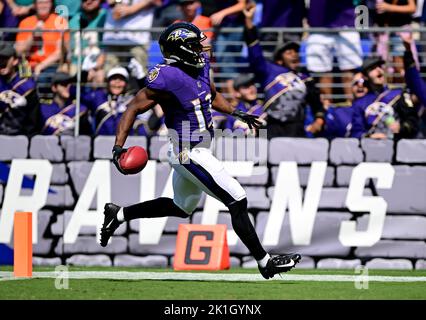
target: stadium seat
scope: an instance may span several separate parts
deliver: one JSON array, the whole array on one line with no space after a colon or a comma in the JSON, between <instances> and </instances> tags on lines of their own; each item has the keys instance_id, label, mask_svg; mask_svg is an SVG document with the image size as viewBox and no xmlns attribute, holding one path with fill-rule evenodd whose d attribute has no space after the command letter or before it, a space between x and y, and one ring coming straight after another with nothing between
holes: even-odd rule
<instances>
[{"instance_id":1,"label":"stadium seat","mask_svg":"<svg viewBox=\"0 0 426 320\"><path fill-rule=\"evenodd\" d=\"M62 237L59 241L55 249L55 254L76 254L74 253L91 254L99 253L114 254L125 253L127 250L127 238L120 236L113 236L110 241L107 247L101 247L97 241L96 236L79 236L76 241L72 244L64 244Z\"/></svg>"},{"instance_id":2,"label":"stadium seat","mask_svg":"<svg viewBox=\"0 0 426 320\"><path fill-rule=\"evenodd\" d=\"M50 206L63 207L69 207L74 205L74 200L71 189L69 185L65 185L61 186L50 186L50 189L47 198L46 205Z\"/></svg>"},{"instance_id":3,"label":"stadium seat","mask_svg":"<svg viewBox=\"0 0 426 320\"><path fill-rule=\"evenodd\" d=\"M345 187L349 186L350 181L352 174L353 166L348 166L342 165L336 167L336 180L337 186L341 187Z\"/></svg>"},{"instance_id":4,"label":"stadium seat","mask_svg":"<svg viewBox=\"0 0 426 320\"><path fill-rule=\"evenodd\" d=\"M0 161L10 161L14 159L24 159L28 157L28 146L29 144L27 136L12 136L0 135L0 146L1 144L0 153Z\"/></svg>"},{"instance_id":5,"label":"stadium seat","mask_svg":"<svg viewBox=\"0 0 426 320\"><path fill-rule=\"evenodd\" d=\"M320 269L351 269L353 270L361 265L361 260L359 259L353 259L349 260L333 258L324 258L326 259L322 259L317 262L317 268Z\"/></svg>"},{"instance_id":6,"label":"stadium seat","mask_svg":"<svg viewBox=\"0 0 426 320\"><path fill-rule=\"evenodd\" d=\"M75 137L69 136L60 136L60 142L65 152L65 161L71 161L75 160L78 161L86 161L90 160L91 150L91 140L90 136L82 136Z\"/></svg>"},{"instance_id":7,"label":"stadium seat","mask_svg":"<svg viewBox=\"0 0 426 320\"><path fill-rule=\"evenodd\" d=\"M167 137L161 136L154 136L150 138L149 153L149 158L153 160L167 161L167 155L168 147L169 143Z\"/></svg>"},{"instance_id":8,"label":"stadium seat","mask_svg":"<svg viewBox=\"0 0 426 320\"><path fill-rule=\"evenodd\" d=\"M393 140L365 139L361 139L361 146L365 154L365 162L392 162L394 152L393 149Z\"/></svg>"},{"instance_id":9,"label":"stadium seat","mask_svg":"<svg viewBox=\"0 0 426 320\"><path fill-rule=\"evenodd\" d=\"M267 157L268 143L265 138L253 139L249 138L249 139L234 137L221 137L215 140L214 154L219 160L226 161L252 161L256 164L263 165L267 163Z\"/></svg>"},{"instance_id":10,"label":"stadium seat","mask_svg":"<svg viewBox=\"0 0 426 320\"><path fill-rule=\"evenodd\" d=\"M72 255L70 258L66 259L66 264L72 266L95 266L108 267L112 266L112 262L110 258L106 255L102 254L92 255L83 255L79 254L77 255Z\"/></svg>"},{"instance_id":11,"label":"stadium seat","mask_svg":"<svg viewBox=\"0 0 426 320\"><path fill-rule=\"evenodd\" d=\"M136 203L140 202L140 186L141 174L124 175L119 172L115 166L111 162L110 166L111 184L111 202L112 202L120 206L127 206Z\"/></svg>"},{"instance_id":12,"label":"stadium seat","mask_svg":"<svg viewBox=\"0 0 426 320\"><path fill-rule=\"evenodd\" d=\"M72 161L67 164L72 182L75 189L79 196L86 182L87 178L89 175L93 165L93 162L79 161Z\"/></svg>"},{"instance_id":13,"label":"stadium seat","mask_svg":"<svg viewBox=\"0 0 426 320\"><path fill-rule=\"evenodd\" d=\"M397 147L397 154L396 161L404 163L426 163L426 139L411 140L403 139L398 142Z\"/></svg>"},{"instance_id":14,"label":"stadium seat","mask_svg":"<svg viewBox=\"0 0 426 320\"><path fill-rule=\"evenodd\" d=\"M59 143L59 136L43 136L39 135L32 137L30 144L30 158L35 159L46 159L52 162L61 162L64 158L64 154L62 149Z\"/></svg>"},{"instance_id":15,"label":"stadium seat","mask_svg":"<svg viewBox=\"0 0 426 320\"><path fill-rule=\"evenodd\" d=\"M315 263L314 259L308 256L304 255L300 261L297 265L297 269L311 269L315 268ZM242 258L243 259L242 266L244 268L257 268L257 261L250 256L247 256Z\"/></svg>"},{"instance_id":16,"label":"stadium seat","mask_svg":"<svg viewBox=\"0 0 426 320\"><path fill-rule=\"evenodd\" d=\"M310 246L306 246L294 245L290 236L289 215L286 214L279 237L279 241L277 246L266 246L266 249L273 254L279 254L285 252L297 252L303 255L316 256L346 256L349 254L350 248L342 245L338 238L341 222L349 220L351 215L347 213L321 213L321 212L316 215ZM257 215L256 222L256 230L261 240L263 240L265 229L269 212L261 212Z\"/></svg>"},{"instance_id":17,"label":"stadium seat","mask_svg":"<svg viewBox=\"0 0 426 320\"><path fill-rule=\"evenodd\" d=\"M67 210L63 214L57 215L56 222L51 224L50 229L51 233L56 236L62 236L66 229L73 214L73 211ZM95 226L82 226L79 231L79 235L92 235L90 236L96 235L97 229ZM114 235L122 235L126 232L127 228L127 224L123 223L114 233Z\"/></svg>"},{"instance_id":18,"label":"stadium seat","mask_svg":"<svg viewBox=\"0 0 426 320\"><path fill-rule=\"evenodd\" d=\"M34 256L32 260L33 266L44 266L55 267L63 264L60 258L58 257L50 258L40 257Z\"/></svg>"},{"instance_id":19,"label":"stadium seat","mask_svg":"<svg viewBox=\"0 0 426 320\"><path fill-rule=\"evenodd\" d=\"M385 222L382 234L382 239L415 239L419 240L422 239L426 239L426 217L418 216L396 216L386 215ZM360 230L364 230L368 227L369 217L367 216L363 216L357 219L357 223Z\"/></svg>"},{"instance_id":20,"label":"stadium seat","mask_svg":"<svg viewBox=\"0 0 426 320\"><path fill-rule=\"evenodd\" d=\"M115 140L115 136L97 136L94 141L94 153L93 155L95 159L112 159L112 149L114 145ZM127 148L131 146L140 146L146 149L147 147L147 141L146 137L142 136L134 137L136 136L129 136L126 141L124 147Z\"/></svg>"},{"instance_id":21,"label":"stadium seat","mask_svg":"<svg viewBox=\"0 0 426 320\"><path fill-rule=\"evenodd\" d=\"M268 183L268 179L269 173L268 168L265 166L254 166L253 169L252 175L248 177L237 177L236 179L243 185L265 185Z\"/></svg>"},{"instance_id":22,"label":"stadium seat","mask_svg":"<svg viewBox=\"0 0 426 320\"><path fill-rule=\"evenodd\" d=\"M393 240L381 240L370 247L359 247L355 249L355 256L362 258L373 257L405 258L426 258L426 247L424 241L405 241L401 240L397 241Z\"/></svg>"},{"instance_id":23,"label":"stadium seat","mask_svg":"<svg viewBox=\"0 0 426 320\"><path fill-rule=\"evenodd\" d=\"M51 179L51 184L59 185L63 185L67 183L68 181L68 174L66 170L66 166L65 163L59 163L57 164L53 164L53 167Z\"/></svg>"},{"instance_id":24,"label":"stadium seat","mask_svg":"<svg viewBox=\"0 0 426 320\"><path fill-rule=\"evenodd\" d=\"M415 265L415 269L418 270L426 270L426 260L422 259L420 259L416 261Z\"/></svg>"},{"instance_id":25,"label":"stadium seat","mask_svg":"<svg viewBox=\"0 0 426 320\"><path fill-rule=\"evenodd\" d=\"M266 191L264 187L246 187L245 189L246 191L248 203L248 208L263 209L268 209L270 206L270 201L266 195Z\"/></svg>"},{"instance_id":26,"label":"stadium seat","mask_svg":"<svg viewBox=\"0 0 426 320\"><path fill-rule=\"evenodd\" d=\"M365 264L365 267L369 269L377 269L382 270L386 269L393 270L412 270L413 266L411 262L407 259L388 259L376 258L369 261Z\"/></svg>"},{"instance_id":27,"label":"stadium seat","mask_svg":"<svg viewBox=\"0 0 426 320\"><path fill-rule=\"evenodd\" d=\"M363 161L364 158L362 150L360 146L359 140L354 138L337 138L332 140L330 148L330 162L335 165L348 164L358 164Z\"/></svg>"},{"instance_id":28,"label":"stadium seat","mask_svg":"<svg viewBox=\"0 0 426 320\"><path fill-rule=\"evenodd\" d=\"M162 196L166 183L169 178L171 170L171 166L167 163L157 163L156 166L156 177L155 192L155 196L157 197Z\"/></svg>"},{"instance_id":29,"label":"stadium seat","mask_svg":"<svg viewBox=\"0 0 426 320\"><path fill-rule=\"evenodd\" d=\"M347 208L345 203L348 189L346 188L326 188L326 187L322 189L319 204L319 208L322 209L343 209ZM365 193L365 194L369 193L371 194L370 190L367 189Z\"/></svg>"},{"instance_id":30,"label":"stadium seat","mask_svg":"<svg viewBox=\"0 0 426 320\"><path fill-rule=\"evenodd\" d=\"M129 234L129 253L134 254L151 255L155 254L171 256L175 254L176 239L176 235L162 235L159 244L151 245L153 244L145 244L141 245L139 242L139 234Z\"/></svg>"},{"instance_id":31,"label":"stadium seat","mask_svg":"<svg viewBox=\"0 0 426 320\"><path fill-rule=\"evenodd\" d=\"M307 185L311 170L311 167L303 167L299 166L298 168L299 180L300 184L302 187L306 187ZM329 166L328 166L326 170L326 173L324 178L324 182L323 186L328 187L332 187L334 183L334 168ZM275 166L271 167L272 181L272 185L276 185L279 166Z\"/></svg>"},{"instance_id":32,"label":"stadium seat","mask_svg":"<svg viewBox=\"0 0 426 320\"><path fill-rule=\"evenodd\" d=\"M377 190L379 195L383 196L388 205L387 212L397 213L426 214L426 199L425 195L426 185L426 167L415 166L411 167L404 165L399 166L393 166L395 170L395 174L393 184L391 189L381 189Z\"/></svg>"},{"instance_id":33,"label":"stadium seat","mask_svg":"<svg viewBox=\"0 0 426 320\"><path fill-rule=\"evenodd\" d=\"M295 161L300 164L311 164L312 161L328 161L328 153L329 141L323 138L310 139L298 138L272 138L269 143L268 160L271 165L277 165L282 161Z\"/></svg>"},{"instance_id":34,"label":"stadium seat","mask_svg":"<svg viewBox=\"0 0 426 320\"><path fill-rule=\"evenodd\" d=\"M120 255L116 255L114 258L113 265L116 267L143 267L152 268L156 267L157 268L166 268L168 265L168 260L166 256L156 255L151 255L143 257L125 254Z\"/></svg>"},{"instance_id":35,"label":"stadium seat","mask_svg":"<svg viewBox=\"0 0 426 320\"><path fill-rule=\"evenodd\" d=\"M37 243L33 245L33 255L46 255L50 253L53 241L53 239L49 239L43 237L47 229L51 218L53 214L50 210L42 210L38 212L37 217L38 234L37 235Z\"/></svg>"}]
</instances>

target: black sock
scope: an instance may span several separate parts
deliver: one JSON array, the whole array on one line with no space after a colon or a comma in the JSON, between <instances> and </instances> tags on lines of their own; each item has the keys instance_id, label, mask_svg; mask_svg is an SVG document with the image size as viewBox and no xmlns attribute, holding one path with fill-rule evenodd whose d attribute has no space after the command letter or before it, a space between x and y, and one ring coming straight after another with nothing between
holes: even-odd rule
<instances>
[{"instance_id":1,"label":"black sock","mask_svg":"<svg viewBox=\"0 0 426 320\"><path fill-rule=\"evenodd\" d=\"M267 254L262 245L259 239L254 227L249 218L247 208L247 200L245 197L244 199L236 202L228 206L231 215L233 227L236 233L249 250L253 256L257 260L261 260Z\"/></svg>"},{"instance_id":2,"label":"black sock","mask_svg":"<svg viewBox=\"0 0 426 320\"><path fill-rule=\"evenodd\" d=\"M171 198L161 197L159 198L139 203L123 208L124 219L127 221L140 218L152 218L169 216L173 216L185 218L190 216L186 213L175 204Z\"/></svg>"}]
</instances>

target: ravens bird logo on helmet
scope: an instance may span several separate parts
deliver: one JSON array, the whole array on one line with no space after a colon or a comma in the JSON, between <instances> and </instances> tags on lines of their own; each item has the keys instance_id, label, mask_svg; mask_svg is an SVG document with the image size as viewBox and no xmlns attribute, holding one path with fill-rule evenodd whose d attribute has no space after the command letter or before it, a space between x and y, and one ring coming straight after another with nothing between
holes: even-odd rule
<instances>
[{"instance_id":1,"label":"ravens bird logo on helmet","mask_svg":"<svg viewBox=\"0 0 426 320\"><path fill-rule=\"evenodd\" d=\"M171 25L161 34L159 41L161 52L168 63L180 63L190 67L201 68L205 67L205 63L203 51L207 51L208 47L204 47L202 43L206 38L205 34L197 27L191 23L183 22L179 22Z\"/></svg>"}]
</instances>

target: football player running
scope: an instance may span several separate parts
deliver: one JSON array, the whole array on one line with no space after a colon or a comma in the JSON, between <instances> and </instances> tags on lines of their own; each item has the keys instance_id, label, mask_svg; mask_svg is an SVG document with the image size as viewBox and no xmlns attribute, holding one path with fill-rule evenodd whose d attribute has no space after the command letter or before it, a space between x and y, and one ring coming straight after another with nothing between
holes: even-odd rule
<instances>
[{"instance_id":1,"label":"football player running","mask_svg":"<svg viewBox=\"0 0 426 320\"><path fill-rule=\"evenodd\" d=\"M222 163L214 157L209 149L213 131L211 108L231 115L247 123L250 128L258 128L260 124L256 117L235 109L215 88L209 77L210 68L208 54L201 43L206 37L195 25L185 22L171 24L161 35L159 41L160 47L166 63L157 65L148 72L146 87L140 91L129 104L118 125L113 153L113 162L119 171L125 174L119 163L120 156L127 151L123 147L136 116L154 107L157 103L161 105L165 115L165 123L169 130L170 141L168 158L173 170L174 199L163 197L125 207L121 207L111 203L105 204L104 221L101 231L101 245L105 247L116 229L125 221L141 218L152 218L170 216L188 218L196 208L203 191L224 203L230 211L233 229L256 260L261 274L266 279L272 278L275 274L291 270L301 259L300 254L284 254L271 257L263 248L248 215L246 193L240 184L224 170Z\"/></svg>"}]
</instances>

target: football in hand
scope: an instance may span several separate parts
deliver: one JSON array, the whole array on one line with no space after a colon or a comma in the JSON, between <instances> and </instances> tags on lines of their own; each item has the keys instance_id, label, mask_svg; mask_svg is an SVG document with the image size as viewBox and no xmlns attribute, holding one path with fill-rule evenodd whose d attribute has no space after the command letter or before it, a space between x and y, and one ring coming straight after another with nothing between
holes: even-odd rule
<instances>
[{"instance_id":1,"label":"football in hand","mask_svg":"<svg viewBox=\"0 0 426 320\"><path fill-rule=\"evenodd\" d=\"M121 155L119 160L120 166L127 174L135 174L143 170L146 165L148 161L148 155L145 149L139 146L135 146L128 148L126 152Z\"/></svg>"}]
</instances>

